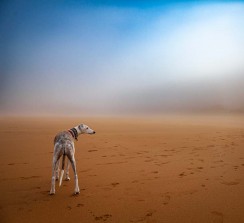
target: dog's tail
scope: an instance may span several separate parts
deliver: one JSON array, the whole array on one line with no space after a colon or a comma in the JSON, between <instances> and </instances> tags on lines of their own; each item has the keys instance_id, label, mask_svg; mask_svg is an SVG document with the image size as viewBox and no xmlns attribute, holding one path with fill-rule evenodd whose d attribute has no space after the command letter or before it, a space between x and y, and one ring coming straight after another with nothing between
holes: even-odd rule
<instances>
[{"instance_id":1,"label":"dog's tail","mask_svg":"<svg viewBox=\"0 0 244 223\"><path fill-rule=\"evenodd\" d=\"M60 177L59 186L61 186L64 173L64 169L65 159L65 155L63 155L62 162L62 167Z\"/></svg>"},{"instance_id":2,"label":"dog's tail","mask_svg":"<svg viewBox=\"0 0 244 223\"><path fill-rule=\"evenodd\" d=\"M61 170L60 179L59 185L60 187L62 183L62 179L64 174L64 170L63 169Z\"/></svg>"}]
</instances>

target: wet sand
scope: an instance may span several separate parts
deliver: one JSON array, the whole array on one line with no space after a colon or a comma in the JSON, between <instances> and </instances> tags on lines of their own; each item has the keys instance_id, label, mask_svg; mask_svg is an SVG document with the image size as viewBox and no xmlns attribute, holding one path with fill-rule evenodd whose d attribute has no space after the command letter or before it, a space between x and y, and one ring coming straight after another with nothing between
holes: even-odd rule
<instances>
[{"instance_id":1,"label":"wet sand","mask_svg":"<svg viewBox=\"0 0 244 223\"><path fill-rule=\"evenodd\" d=\"M1 148L0 167L0 222L80 222L84 223L93 222L114 222L119 223L142 222L155 223L168 222L172 223L185 222L203 223L210 222L219 223L224 222L237 223L244 222L244 115L212 116L191 116L136 117L114 117L66 118L58 117L54 118L48 117L43 118L33 117L0 117L0 142ZM64 181L60 188L56 184L56 193L53 197L49 195L53 149L53 138L57 132L73 127L84 122L96 131L96 135L82 135L75 144L78 175L81 194L73 197L74 185L73 174L70 170L71 182Z\"/></svg>"}]
</instances>

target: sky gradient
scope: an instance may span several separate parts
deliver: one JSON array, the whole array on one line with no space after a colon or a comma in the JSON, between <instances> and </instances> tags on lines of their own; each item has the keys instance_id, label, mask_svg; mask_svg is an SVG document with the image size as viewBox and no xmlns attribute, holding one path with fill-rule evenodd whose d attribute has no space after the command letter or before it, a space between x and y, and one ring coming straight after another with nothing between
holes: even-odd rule
<instances>
[{"instance_id":1,"label":"sky gradient","mask_svg":"<svg viewBox=\"0 0 244 223\"><path fill-rule=\"evenodd\" d=\"M18 1L8 0L0 4L0 114L108 114L153 113L195 111L244 111L244 3L240 1L24 1Z\"/></svg>"}]
</instances>

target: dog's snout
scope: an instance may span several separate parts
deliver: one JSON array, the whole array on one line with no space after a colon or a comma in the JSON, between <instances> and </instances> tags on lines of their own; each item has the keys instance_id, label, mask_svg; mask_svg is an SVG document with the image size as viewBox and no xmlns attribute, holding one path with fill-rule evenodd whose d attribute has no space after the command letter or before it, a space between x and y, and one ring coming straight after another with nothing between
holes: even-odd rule
<instances>
[{"instance_id":1,"label":"dog's snout","mask_svg":"<svg viewBox=\"0 0 244 223\"><path fill-rule=\"evenodd\" d=\"M93 131L93 135L94 134L97 132Z\"/></svg>"}]
</instances>

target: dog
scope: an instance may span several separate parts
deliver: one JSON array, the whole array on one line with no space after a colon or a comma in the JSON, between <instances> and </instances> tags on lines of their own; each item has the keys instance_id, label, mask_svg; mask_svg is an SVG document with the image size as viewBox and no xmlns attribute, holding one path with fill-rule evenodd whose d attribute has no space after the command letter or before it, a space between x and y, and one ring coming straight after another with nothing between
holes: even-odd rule
<instances>
[{"instance_id":1,"label":"dog","mask_svg":"<svg viewBox=\"0 0 244 223\"><path fill-rule=\"evenodd\" d=\"M95 131L90 128L87 125L81 124L77 126L66 131L61 132L56 135L54 139L54 151L52 165L52 173L51 186L50 195L54 195L55 193L55 181L59 179L59 161L62 156L62 168L60 176L59 186L61 186L64 172L65 157L67 156L69 161L66 168L65 179L66 180L70 180L69 173L69 167L71 163L71 165L74 172L75 188L74 194L79 194L80 192L78 184L78 178L76 168L76 163L74 155L75 153L74 140L78 140L78 136L81 134L95 134Z\"/></svg>"}]
</instances>

